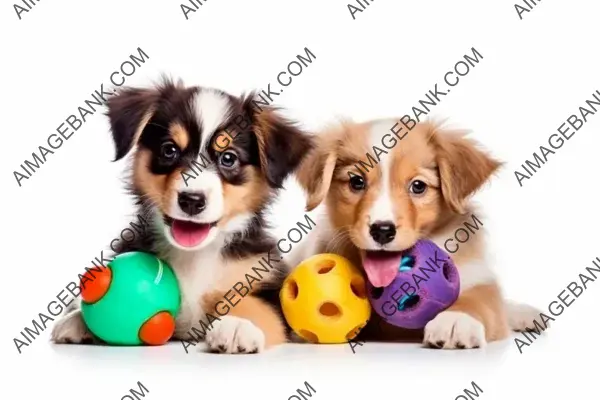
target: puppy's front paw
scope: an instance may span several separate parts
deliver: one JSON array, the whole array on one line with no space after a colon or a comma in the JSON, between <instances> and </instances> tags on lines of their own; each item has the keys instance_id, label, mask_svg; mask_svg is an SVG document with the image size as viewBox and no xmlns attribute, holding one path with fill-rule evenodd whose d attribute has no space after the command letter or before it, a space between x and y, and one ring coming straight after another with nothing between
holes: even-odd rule
<instances>
[{"instance_id":1,"label":"puppy's front paw","mask_svg":"<svg viewBox=\"0 0 600 400\"><path fill-rule=\"evenodd\" d=\"M535 326L534 322L537 321L539 325L543 327L544 329L550 325L549 323L545 324L539 319L541 311L531 306L524 304L512 303L508 303L506 308L508 317L508 322L512 331L523 332L529 329L532 330L539 331L539 328Z\"/></svg>"},{"instance_id":2,"label":"puppy's front paw","mask_svg":"<svg viewBox=\"0 0 600 400\"><path fill-rule=\"evenodd\" d=\"M486 346L485 331L483 324L466 313L453 311L444 311L438 315L425 326L424 339L424 344L429 347L435 348L454 349L468 349Z\"/></svg>"},{"instance_id":3,"label":"puppy's front paw","mask_svg":"<svg viewBox=\"0 0 600 400\"><path fill-rule=\"evenodd\" d=\"M84 343L90 343L94 342L94 337L88 329L83 320L80 310L73 310L67 314L61 319L57 321L53 328L51 335L51 340L56 343L73 343L77 344Z\"/></svg>"},{"instance_id":4,"label":"puppy's front paw","mask_svg":"<svg viewBox=\"0 0 600 400\"><path fill-rule=\"evenodd\" d=\"M262 351L265 346L265 336L262 330L255 325L250 320L232 316L223 316L221 321L215 324L215 328L206 333L206 342L208 347L211 352L235 354L254 353Z\"/></svg>"}]
</instances>

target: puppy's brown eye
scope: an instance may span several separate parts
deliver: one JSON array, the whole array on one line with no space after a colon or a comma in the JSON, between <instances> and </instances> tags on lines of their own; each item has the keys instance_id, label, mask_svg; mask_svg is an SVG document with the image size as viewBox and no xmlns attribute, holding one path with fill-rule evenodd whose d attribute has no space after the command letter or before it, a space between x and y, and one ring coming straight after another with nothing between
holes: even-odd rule
<instances>
[{"instance_id":1,"label":"puppy's brown eye","mask_svg":"<svg viewBox=\"0 0 600 400\"><path fill-rule=\"evenodd\" d=\"M233 152L231 151L226 151L221 154L221 155L219 160L221 165L226 168L229 169L236 167L239 162L238 156Z\"/></svg>"},{"instance_id":2,"label":"puppy's brown eye","mask_svg":"<svg viewBox=\"0 0 600 400\"><path fill-rule=\"evenodd\" d=\"M172 162L176 160L179 156L180 154L179 148L172 142L169 141L162 144L160 150L160 156L163 161L168 162Z\"/></svg>"},{"instance_id":3,"label":"puppy's brown eye","mask_svg":"<svg viewBox=\"0 0 600 400\"><path fill-rule=\"evenodd\" d=\"M416 180L411 183L410 188L410 192L417 195L422 194L426 191L427 187L427 186L423 181L419 180Z\"/></svg>"},{"instance_id":4,"label":"puppy's brown eye","mask_svg":"<svg viewBox=\"0 0 600 400\"><path fill-rule=\"evenodd\" d=\"M366 185L364 178L358 175L352 175L349 181L349 184L352 190L357 191L361 191L365 189Z\"/></svg>"}]
</instances>

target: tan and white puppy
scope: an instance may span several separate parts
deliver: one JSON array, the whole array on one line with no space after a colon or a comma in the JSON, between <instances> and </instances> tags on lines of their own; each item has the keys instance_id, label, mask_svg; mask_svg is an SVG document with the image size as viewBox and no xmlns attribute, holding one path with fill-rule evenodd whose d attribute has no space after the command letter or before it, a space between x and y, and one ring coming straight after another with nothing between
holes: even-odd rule
<instances>
[{"instance_id":1,"label":"tan and white puppy","mask_svg":"<svg viewBox=\"0 0 600 400\"><path fill-rule=\"evenodd\" d=\"M430 239L443 249L445 244L465 222L473 223L473 213L481 219L480 215L467 200L502 164L478 148L476 143L466 138L464 132L445 130L432 123L419 123L410 127L393 118L360 123L345 122L317 136L318 143L299 168L298 179L307 192L309 211L324 201L325 220L317 223L317 230L304 247L302 259L314 254L329 252L340 254L363 268L367 279L376 287L388 286L397 273L400 252L411 247L420 239ZM511 329L519 331L534 327L532 323L538 313L534 308L524 305L506 303L485 254L484 234L476 232L451 255L460 273L460 295L456 302L429 322L422 331L408 331L388 325L375 315L360 335L364 338L387 340L414 338L431 347L451 349L480 347L491 341L507 338Z\"/></svg>"}]
</instances>

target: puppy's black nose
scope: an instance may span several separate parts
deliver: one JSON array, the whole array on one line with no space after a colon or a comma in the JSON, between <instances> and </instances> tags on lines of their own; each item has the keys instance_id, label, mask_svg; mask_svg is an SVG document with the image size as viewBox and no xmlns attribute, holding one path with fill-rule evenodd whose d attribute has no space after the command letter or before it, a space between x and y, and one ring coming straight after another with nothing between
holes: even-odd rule
<instances>
[{"instance_id":1,"label":"puppy's black nose","mask_svg":"<svg viewBox=\"0 0 600 400\"><path fill-rule=\"evenodd\" d=\"M396 230L394 223L387 221L378 221L370 225L370 234L373 239L379 244L384 245L390 242L395 238Z\"/></svg>"},{"instance_id":2,"label":"puppy's black nose","mask_svg":"<svg viewBox=\"0 0 600 400\"><path fill-rule=\"evenodd\" d=\"M206 205L206 199L203 193L197 193L183 192L178 194L178 203L182 211L192 216L196 215L200 213L205 209Z\"/></svg>"}]
</instances>

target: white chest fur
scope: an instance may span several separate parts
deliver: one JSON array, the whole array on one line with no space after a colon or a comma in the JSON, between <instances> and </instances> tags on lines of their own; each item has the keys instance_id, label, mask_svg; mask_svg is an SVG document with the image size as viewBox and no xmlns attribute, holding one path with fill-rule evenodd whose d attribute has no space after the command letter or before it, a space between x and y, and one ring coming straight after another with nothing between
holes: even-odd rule
<instances>
[{"instance_id":1,"label":"white chest fur","mask_svg":"<svg viewBox=\"0 0 600 400\"><path fill-rule=\"evenodd\" d=\"M173 268L179 283L181 295L181 308L176 320L175 336L187 337L187 333L191 328L193 324L197 324L199 319L204 318L204 311L202 307L201 300L204 294L214 289L221 278L224 271L224 261L220 255L221 246L211 244L206 248L191 252L170 248L166 253L161 255Z\"/></svg>"}]
</instances>

